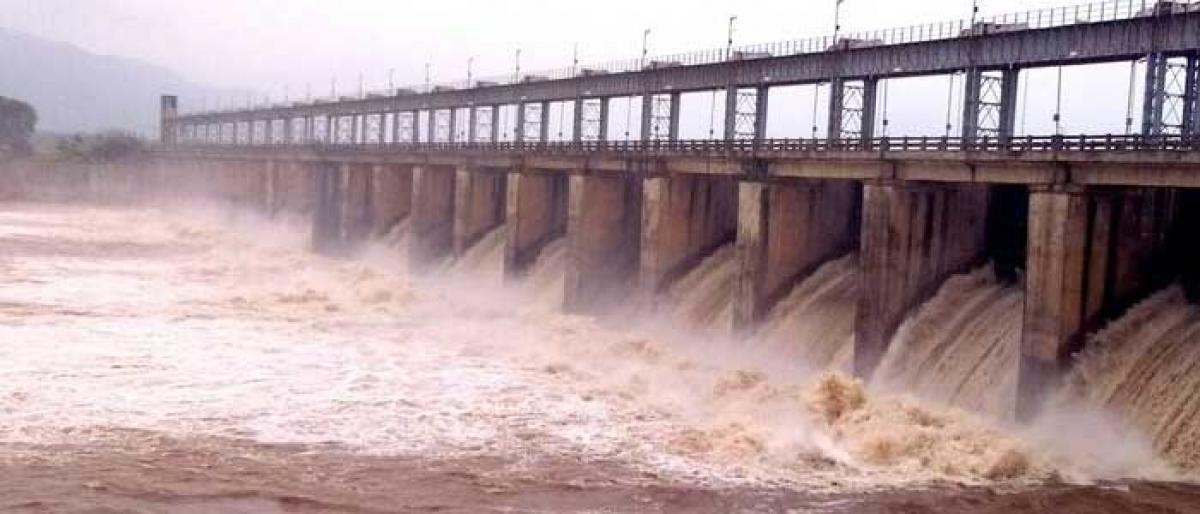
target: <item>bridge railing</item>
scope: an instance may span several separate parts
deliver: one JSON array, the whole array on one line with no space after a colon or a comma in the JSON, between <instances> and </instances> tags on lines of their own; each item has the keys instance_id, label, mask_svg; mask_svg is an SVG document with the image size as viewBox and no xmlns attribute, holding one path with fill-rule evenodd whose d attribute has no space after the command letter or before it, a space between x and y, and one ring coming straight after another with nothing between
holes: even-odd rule
<instances>
[{"instance_id":1,"label":"bridge railing","mask_svg":"<svg viewBox=\"0 0 1200 514\"><path fill-rule=\"evenodd\" d=\"M1200 135L1107 135L1059 135L1029 136L1007 138L984 137L972 140L959 137L886 137L871 139L807 139L632 141L577 141L468 143L458 142L386 143L366 142L356 144L315 142L300 145L266 144L217 145L205 143L181 144L177 147L204 150L222 150L271 151L290 148L309 148L320 151L446 153L549 154L575 155L593 153L687 155L738 155L750 157L794 153L853 152L866 153L945 152L1012 153L1070 151L1077 152L1138 152L1151 151L1200 152Z\"/></svg>"},{"instance_id":2,"label":"bridge railing","mask_svg":"<svg viewBox=\"0 0 1200 514\"><path fill-rule=\"evenodd\" d=\"M876 46L897 45L1066 26L1152 16L1167 16L1200 11L1200 3L1184 4L1172 1L1142 0L1099 0L1095 2L979 17L974 20L962 19L892 28L845 33L838 37L824 36L660 55L644 58L625 59L593 64L480 77L464 80L402 86L364 92L359 95L322 97L286 104L250 103L243 108L203 111L204 114L219 112L242 112L258 108L283 107L288 105L326 103L354 100L374 96L390 97L399 95L428 93L440 90L456 90L552 80L561 80L596 74L611 74L633 72L666 67L706 65L725 62L848 50Z\"/></svg>"}]
</instances>

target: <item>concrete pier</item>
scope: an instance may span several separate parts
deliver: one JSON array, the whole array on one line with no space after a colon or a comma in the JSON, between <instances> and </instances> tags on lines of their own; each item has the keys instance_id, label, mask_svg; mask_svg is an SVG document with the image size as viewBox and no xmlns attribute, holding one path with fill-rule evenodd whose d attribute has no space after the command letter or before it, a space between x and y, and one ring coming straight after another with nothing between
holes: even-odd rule
<instances>
[{"instance_id":1,"label":"concrete pier","mask_svg":"<svg viewBox=\"0 0 1200 514\"><path fill-rule=\"evenodd\" d=\"M1104 321L1115 317L1132 303L1168 282L1178 269L1167 257L1166 250L1178 210L1175 190L1150 188L1090 189L1075 187L1036 188L1030 195L1025 315L1019 368L1018 417L1028 419L1036 415L1048 393L1055 389L1073 354L1085 346L1087 333Z\"/></svg>"},{"instance_id":2,"label":"concrete pier","mask_svg":"<svg viewBox=\"0 0 1200 514\"><path fill-rule=\"evenodd\" d=\"M402 221L408 217L412 209L413 191L413 166L377 164L372 166L371 185L371 233L378 236L386 234Z\"/></svg>"},{"instance_id":3,"label":"concrete pier","mask_svg":"<svg viewBox=\"0 0 1200 514\"><path fill-rule=\"evenodd\" d=\"M310 215L316 207L317 193L317 170L321 167L310 163L305 163L294 161L277 164L274 179L274 187L277 212L296 215Z\"/></svg>"},{"instance_id":4,"label":"concrete pier","mask_svg":"<svg viewBox=\"0 0 1200 514\"><path fill-rule=\"evenodd\" d=\"M314 216L313 246L319 252L336 254L352 250L367 238L370 228L371 168L360 164L343 163L323 165L317 172L317 201Z\"/></svg>"},{"instance_id":5,"label":"concrete pier","mask_svg":"<svg viewBox=\"0 0 1200 514\"><path fill-rule=\"evenodd\" d=\"M413 192L412 201L410 255L412 266L419 269L451 255L454 250L456 171L453 167L430 165L414 166L413 175Z\"/></svg>"},{"instance_id":6,"label":"concrete pier","mask_svg":"<svg viewBox=\"0 0 1200 514\"><path fill-rule=\"evenodd\" d=\"M488 233L504 224L506 213L506 200L507 174L495 169L479 168L461 166L456 169L454 181L453 230L453 247L455 255L461 255Z\"/></svg>"},{"instance_id":7,"label":"concrete pier","mask_svg":"<svg viewBox=\"0 0 1200 514\"><path fill-rule=\"evenodd\" d=\"M737 232L737 182L731 177L679 174L642 179L642 218L638 286L645 298L651 298L718 248L733 241Z\"/></svg>"},{"instance_id":8,"label":"concrete pier","mask_svg":"<svg viewBox=\"0 0 1200 514\"><path fill-rule=\"evenodd\" d=\"M528 172L514 171L507 175L506 239L504 271L507 278L520 277L535 260L542 249L551 242L565 235L567 230L569 187L569 179L566 174L554 172Z\"/></svg>"},{"instance_id":9,"label":"concrete pier","mask_svg":"<svg viewBox=\"0 0 1200 514\"><path fill-rule=\"evenodd\" d=\"M951 275L965 271L985 257L987 236L986 224L989 196L988 186L979 184L941 184L879 181L863 185L863 218L860 251L861 293L858 304L854 352L854 371L858 376L869 377L881 360L895 331L911 310L926 299Z\"/></svg>"},{"instance_id":10,"label":"concrete pier","mask_svg":"<svg viewBox=\"0 0 1200 514\"><path fill-rule=\"evenodd\" d=\"M601 312L610 309L628 298L637 280L641 238L642 180L622 174L592 172L572 175L569 184L568 243L565 283L565 309L570 312Z\"/></svg>"},{"instance_id":11,"label":"concrete pier","mask_svg":"<svg viewBox=\"0 0 1200 514\"><path fill-rule=\"evenodd\" d=\"M798 180L771 182L740 182L738 192L736 252L738 262L737 287L734 292L733 315L734 331L744 334L751 332L776 302L786 295L790 288L824 262L850 251L858 241L861 186L851 181Z\"/></svg>"}]
</instances>

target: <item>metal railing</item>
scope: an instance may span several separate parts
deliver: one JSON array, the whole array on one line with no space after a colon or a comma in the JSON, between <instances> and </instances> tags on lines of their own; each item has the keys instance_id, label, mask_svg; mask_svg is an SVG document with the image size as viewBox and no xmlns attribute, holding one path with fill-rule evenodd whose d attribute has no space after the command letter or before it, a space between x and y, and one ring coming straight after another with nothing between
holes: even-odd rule
<instances>
[{"instance_id":1,"label":"metal railing","mask_svg":"<svg viewBox=\"0 0 1200 514\"><path fill-rule=\"evenodd\" d=\"M879 153L922 152L978 152L1013 153L1070 151L1077 152L1142 152L1147 151L1200 152L1200 135L1110 135L1058 135L968 139L957 137L887 137L864 140L856 139L774 139L750 140L604 141L582 141L467 143L434 142L416 143L389 143L369 142L356 144L317 142L298 144L239 144L179 143L176 148L207 150L243 149L249 151L269 151L293 148L301 148L325 151L440 153L541 154L576 155L598 153L653 155L732 155L749 156L796 153L846 152Z\"/></svg>"},{"instance_id":2,"label":"metal railing","mask_svg":"<svg viewBox=\"0 0 1200 514\"><path fill-rule=\"evenodd\" d=\"M1151 0L1109 0L1074 5L1048 8L976 18L974 22L964 19L842 34L835 41L832 36L825 36L686 52L535 71L481 77L465 80L412 85L369 91L360 95L319 97L300 102L248 104L243 108L199 111L188 114L210 114L222 112L241 112L254 109L337 102L372 97L430 93L442 90L457 90L532 82L568 79L597 74L613 74L643 71L657 67L694 66L733 61L799 55L877 46L898 45L1009 32L1052 28L1152 16L1167 16L1200 11L1200 2L1187 3Z\"/></svg>"}]
</instances>

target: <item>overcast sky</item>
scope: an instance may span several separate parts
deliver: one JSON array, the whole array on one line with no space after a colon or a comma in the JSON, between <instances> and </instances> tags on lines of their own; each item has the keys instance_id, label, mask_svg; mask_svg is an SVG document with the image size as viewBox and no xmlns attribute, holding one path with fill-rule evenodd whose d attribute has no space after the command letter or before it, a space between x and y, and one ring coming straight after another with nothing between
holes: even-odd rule
<instances>
[{"instance_id":1,"label":"overcast sky","mask_svg":"<svg viewBox=\"0 0 1200 514\"><path fill-rule=\"evenodd\" d=\"M434 82L465 78L467 57L475 57L475 76L510 73L515 49L522 48L524 70L570 66L574 44L578 44L583 63L639 56L643 29L651 28L651 54L724 46L728 16L737 15L735 41L740 44L827 35L832 31L834 0L615 0L582 2L531 0L504 1L292 0L0 0L0 25L39 36L71 43L94 52L133 57L169 67L195 80L221 86L249 87L280 98L287 84L293 97L302 96L308 83L319 96L329 93L331 77L337 77L340 93L358 92L358 74L364 74L368 89L386 85L389 69L394 69L397 84L424 82L424 62L431 62ZM970 17L971 0L845 0L842 23L846 32ZM1066 77L1093 87L1098 80L1113 89L1109 110L1116 109L1115 122L1123 124L1128 65L1100 80L1086 73ZM997 14L1070 3L1049 0L981 0L982 14ZM1030 103L1036 107L1051 99L1053 87L1037 87ZM914 94L927 94L933 83L913 82ZM1079 116L1093 116L1091 107L1081 104Z\"/></svg>"}]
</instances>

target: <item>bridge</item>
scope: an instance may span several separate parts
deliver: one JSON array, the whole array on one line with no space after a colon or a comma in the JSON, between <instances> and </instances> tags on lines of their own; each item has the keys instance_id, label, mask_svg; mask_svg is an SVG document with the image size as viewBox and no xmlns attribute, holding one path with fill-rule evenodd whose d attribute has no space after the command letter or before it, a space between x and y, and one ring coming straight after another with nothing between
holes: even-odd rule
<instances>
[{"instance_id":1,"label":"bridge","mask_svg":"<svg viewBox=\"0 0 1200 514\"><path fill-rule=\"evenodd\" d=\"M1188 231L1200 225L1200 4L1116 0L987 18L625 61L603 65L394 89L378 93L223 111L180 113L176 97L162 97L161 140L155 186L213 196L260 211L312 214L314 247L325 252L347 249L404 221L409 225L413 265L420 266L462 254L492 230L505 230L505 275L519 278L549 243L567 240L566 309L600 314L635 297L653 305L669 285L718 248L733 244L737 258L737 286L732 291L735 331L751 333L780 298L823 263L857 251L862 279L854 347L854 372L869 377L902 321L950 276L991 261L1000 276L1024 287L1026 301L1018 374L1018 413L1030 417L1094 329L1169 281L1182 280L1190 292L1200 292L1200 245ZM1026 135L1015 133L1018 76L1027 69L1137 60L1146 61L1139 131L1130 134ZM880 80L953 73L965 77L960 133L940 138L877 135ZM771 89L800 83L829 86L828 131L824 138L772 139L765 136ZM700 91L724 95L723 136L699 140L680 139L681 95ZM611 101L627 97L640 98L639 134L615 139L608 133ZM571 137L552 141L550 113L572 111ZM501 112L516 114L512 134L502 134Z\"/></svg>"}]
</instances>

